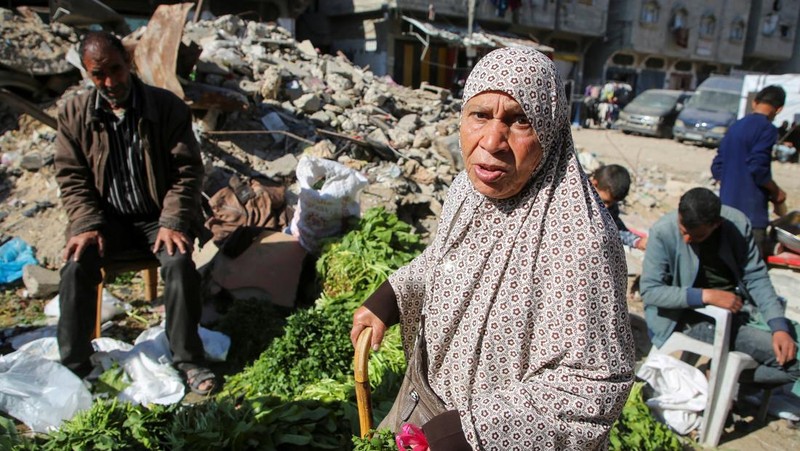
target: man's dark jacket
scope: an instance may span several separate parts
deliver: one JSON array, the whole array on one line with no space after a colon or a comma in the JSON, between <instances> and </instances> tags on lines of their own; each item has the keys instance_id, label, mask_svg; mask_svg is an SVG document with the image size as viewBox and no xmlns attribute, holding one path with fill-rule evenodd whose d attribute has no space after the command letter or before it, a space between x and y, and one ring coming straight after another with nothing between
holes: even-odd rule
<instances>
[{"instance_id":1,"label":"man's dark jacket","mask_svg":"<svg viewBox=\"0 0 800 451\"><path fill-rule=\"evenodd\" d=\"M163 227L187 233L192 232L202 222L201 205L201 188L203 167L198 145L193 135L190 111L186 104L171 92L144 84L132 75L132 87L141 95L142 103L138 131L142 143L148 193L160 210L159 224ZM89 92L70 98L59 113L55 157L56 179L60 187L62 200L68 216L67 238L83 232L99 229L105 223L103 207L104 174L109 152L109 136L95 108L97 91L93 88Z\"/></svg>"}]
</instances>

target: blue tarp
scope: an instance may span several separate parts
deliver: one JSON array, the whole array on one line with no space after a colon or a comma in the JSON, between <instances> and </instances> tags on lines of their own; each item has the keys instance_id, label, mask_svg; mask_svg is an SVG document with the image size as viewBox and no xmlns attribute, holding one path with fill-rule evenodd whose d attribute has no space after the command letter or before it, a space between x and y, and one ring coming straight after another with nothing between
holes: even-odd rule
<instances>
[{"instance_id":1,"label":"blue tarp","mask_svg":"<svg viewBox=\"0 0 800 451\"><path fill-rule=\"evenodd\" d=\"M19 280L22 276L24 266L30 264L37 265L38 263L35 258L33 250L26 242L19 238L13 238L0 247L0 285Z\"/></svg>"}]
</instances>

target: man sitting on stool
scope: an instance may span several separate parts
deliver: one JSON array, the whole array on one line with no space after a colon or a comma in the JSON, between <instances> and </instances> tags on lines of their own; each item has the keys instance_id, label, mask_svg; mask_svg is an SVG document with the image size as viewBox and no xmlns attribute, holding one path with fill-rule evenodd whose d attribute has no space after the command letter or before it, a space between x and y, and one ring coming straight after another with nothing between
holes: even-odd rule
<instances>
[{"instance_id":1,"label":"man sitting on stool","mask_svg":"<svg viewBox=\"0 0 800 451\"><path fill-rule=\"evenodd\" d=\"M69 221L60 288L60 317L58 325L58 339L62 363L82 378L91 371L92 337L96 315L96 288L101 279L101 266L124 250L137 249L150 252L158 258L165 286L166 328L174 364L195 393L208 394L215 388L215 375L203 365L204 351L198 332L201 309L200 277L192 260L193 231L201 222L201 183L203 168L198 145L193 135L190 111L183 101L168 91L146 85L131 73L131 60L120 40L109 33L93 32L85 36L79 47L80 58L95 88L69 100L59 113L55 158L56 176Z\"/></svg>"}]
</instances>

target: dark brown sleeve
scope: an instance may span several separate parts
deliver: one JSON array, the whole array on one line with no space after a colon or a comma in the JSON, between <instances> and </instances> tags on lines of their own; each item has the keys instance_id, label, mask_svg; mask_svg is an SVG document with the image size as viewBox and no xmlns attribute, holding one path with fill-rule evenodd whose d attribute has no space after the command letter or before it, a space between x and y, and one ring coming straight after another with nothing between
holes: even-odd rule
<instances>
[{"instance_id":1,"label":"dark brown sleeve","mask_svg":"<svg viewBox=\"0 0 800 451\"><path fill-rule=\"evenodd\" d=\"M101 197L96 188L95 180L91 168L94 163L89 161L84 148L92 145L78 138L83 135L81 128L86 121L86 109L84 97L72 97L60 110L58 116L58 130L55 145L54 165L55 169L55 177L60 189L60 197L68 219L67 238L89 231L99 230L105 222L101 205Z\"/></svg>"},{"instance_id":2,"label":"dark brown sleeve","mask_svg":"<svg viewBox=\"0 0 800 451\"><path fill-rule=\"evenodd\" d=\"M166 124L170 124L175 128L165 131L166 139L164 143L165 148L152 150L156 152L169 152L169 161L166 173L169 185L162 201L161 212L159 219L159 226L189 234L196 222L201 221L202 216L201 197L201 187L204 174L204 168L199 147L193 132L191 111L185 103L172 94L160 97L161 116Z\"/></svg>"},{"instance_id":3,"label":"dark brown sleeve","mask_svg":"<svg viewBox=\"0 0 800 451\"><path fill-rule=\"evenodd\" d=\"M472 449L466 439L461 424L458 410L451 410L436 416L422 426L423 431L427 439L430 451L471 451Z\"/></svg>"},{"instance_id":4,"label":"dark brown sleeve","mask_svg":"<svg viewBox=\"0 0 800 451\"><path fill-rule=\"evenodd\" d=\"M367 308L379 318L383 321L387 328L399 322L399 309L394 291L387 279L362 305Z\"/></svg>"}]
</instances>

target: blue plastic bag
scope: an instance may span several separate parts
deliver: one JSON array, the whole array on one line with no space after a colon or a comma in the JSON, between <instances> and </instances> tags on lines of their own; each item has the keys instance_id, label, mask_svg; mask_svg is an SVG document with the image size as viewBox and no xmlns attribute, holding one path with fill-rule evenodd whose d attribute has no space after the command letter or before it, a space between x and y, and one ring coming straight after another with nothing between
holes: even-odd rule
<instances>
[{"instance_id":1,"label":"blue plastic bag","mask_svg":"<svg viewBox=\"0 0 800 451\"><path fill-rule=\"evenodd\" d=\"M38 263L34 255L33 250L24 240L14 237L0 247L0 285L19 280L22 276L23 272L23 267L30 264L37 265Z\"/></svg>"}]
</instances>

